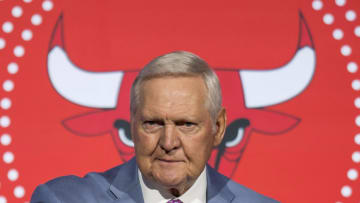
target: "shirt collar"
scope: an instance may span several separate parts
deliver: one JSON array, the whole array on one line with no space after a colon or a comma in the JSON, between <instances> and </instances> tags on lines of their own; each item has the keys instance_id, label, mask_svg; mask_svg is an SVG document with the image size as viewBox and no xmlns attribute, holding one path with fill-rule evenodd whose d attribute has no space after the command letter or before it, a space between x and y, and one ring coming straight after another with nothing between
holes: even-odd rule
<instances>
[{"instance_id":1,"label":"shirt collar","mask_svg":"<svg viewBox=\"0 0 360 203\"><path fill-rule=\"evenodd\" d=\"M206 190L207 184L206 171L206 167L204 167L204 169L193 185L182 195L176 199L180 199L182 202L191 203L206 203ZM147 185L146 185L144 181L141 173L139 169L138 168L138 172L139 180L144 200L145 203L165 203L175 197L168 192L169 191L161 191L157 189L153 188L151 188Z\"/></svg>"}]
</instances>

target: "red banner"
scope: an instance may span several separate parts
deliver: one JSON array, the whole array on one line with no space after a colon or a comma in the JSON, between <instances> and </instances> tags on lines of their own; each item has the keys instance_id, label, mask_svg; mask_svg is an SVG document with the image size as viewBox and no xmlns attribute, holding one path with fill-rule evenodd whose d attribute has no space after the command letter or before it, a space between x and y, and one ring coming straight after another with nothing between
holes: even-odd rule
<instances>
[{"instance_id":1,"label":"red banner","mask_svg":"<svg viewBox=\"0 0 360 203\"><path fill-rule=\"evenodd\" d=\"M127 160L134 154L129 130L129 88L138 71L154 57L176 50L190 51L205 59L218 74L223 92L223 103L228 113L228 129L223 143L213 151L209 164L235 181L283 202L359 202L360 124L360 80L359 75L360 3L354 0L242 1L147 1L120 1L0 0L0 203L11 202L27 202L36 186L58 176L73 174L81 176L91 171L103 171Z\"/></svg>"}]
</instances>

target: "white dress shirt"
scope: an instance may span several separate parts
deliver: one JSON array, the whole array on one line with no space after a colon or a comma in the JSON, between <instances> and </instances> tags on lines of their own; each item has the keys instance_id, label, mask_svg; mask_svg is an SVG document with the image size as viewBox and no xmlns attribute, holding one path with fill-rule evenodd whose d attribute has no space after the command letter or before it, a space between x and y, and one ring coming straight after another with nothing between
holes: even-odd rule
<instances>
[{"instance_id":1,"label":"white dress shirt","mask_svg":"<svg viewBox=\"0 0 360 203\"><path fill-rule=\"evenodd\" d=\"M179 197L175 197L168 191L161 191L157 189L153 188L149 184L145 184L144 180L141 173L139 169L138 170L139 179L143 196L144 200L145 203L165 203L170 200L175 198L176 199L180 199L182 202L187 203L206 203L206 189L207 185L206 174L206 166L193 185L182 195Z\"/></svg>"}]
</instances>

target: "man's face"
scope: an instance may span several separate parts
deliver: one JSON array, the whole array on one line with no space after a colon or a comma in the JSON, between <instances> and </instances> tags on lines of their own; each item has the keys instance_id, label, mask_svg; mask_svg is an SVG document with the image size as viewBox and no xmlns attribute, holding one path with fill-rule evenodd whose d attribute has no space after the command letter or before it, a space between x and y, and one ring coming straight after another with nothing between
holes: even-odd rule
<instances>
[{"instance_id":1,"label":"man's face","mask_svg":"<svg viewBox=\"0 0 360 203\"><path fill-rule=\"evenodd\" d=\"M216 122L216 131L212 131L213 123L206 105L207 92L206 87L201 77L162 77L148 80L143 83L141 92L140 101L136 114L131 119L131 126L137 162L140 170L147 180L167 189L176 188L181 194L187 190L193 183L203 170L212 150L212 148L220 143L222 138L225 124L225 112L222 110L219 117Z\"/></svg>"}]
</instances>

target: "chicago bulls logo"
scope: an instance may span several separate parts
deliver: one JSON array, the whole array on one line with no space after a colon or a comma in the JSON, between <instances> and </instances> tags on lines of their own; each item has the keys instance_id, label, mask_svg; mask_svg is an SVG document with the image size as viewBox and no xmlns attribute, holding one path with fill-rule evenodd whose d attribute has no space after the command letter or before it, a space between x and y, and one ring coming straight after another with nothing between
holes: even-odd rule
<instances>
[{"instance_id":1,"label":"chicago bulls logo","mask_svg":"<svg viewBox=\"0 0 360 203\"><path fill-rule=\"evenodd\" d=\"M314 74L316 57L310 33L303 17L300 12L299 40L297 50L293 58L285 65L268 70L250 70L236 67L228 68L214 67L219 78L223 93L223 103L228 112L228 125L223 142L213 151L209 163L222 173L228 176L232 175L240 161L252 132L256 131L264 134L275 135L285 132L295 127L300 119L284 113L270 110L266 108L273 105L282 103L295 97L303 91L310 83ZM139 71L125 71L105 72L88 72L72 63L66 52L63 36L63 20L61 16L55 27L49 49L48 58L48 72L50 80L55 90L64 98L78 105L98 109L91 112L67 118L63 123L68 130L78 135L85 136L96 136L110 134L122 160L127 161L134 155L133 144L131 139L129 122L130 118L129 107L130 87L138 72Z\"/></svg>"}]
</instances>

